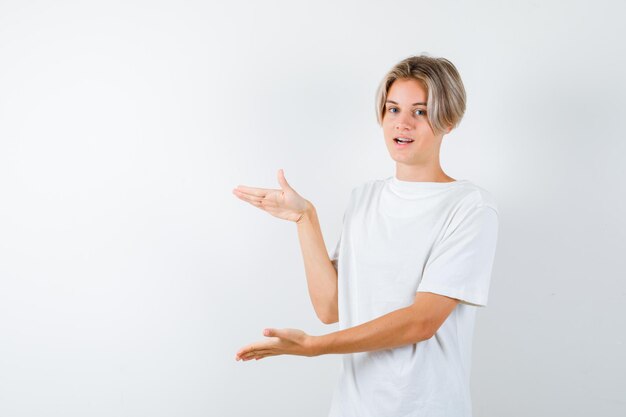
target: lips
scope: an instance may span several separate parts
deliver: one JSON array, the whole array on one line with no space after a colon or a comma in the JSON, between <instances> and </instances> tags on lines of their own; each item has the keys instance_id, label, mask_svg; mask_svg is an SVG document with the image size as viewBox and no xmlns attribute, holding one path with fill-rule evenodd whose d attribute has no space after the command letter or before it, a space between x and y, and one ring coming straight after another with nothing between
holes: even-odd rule
<instances>
[{"instance_id":1,"label":"lips","mask_svg":"<svg viewBox=\"0 0 626 417\"><path fill-rule=\"evenodd\" d=\"M410 143L414 141L413 139L405 137L396 137L398 138L393 138L394 142L402 144L403 143Z\"/></svg>"}]
</instances>

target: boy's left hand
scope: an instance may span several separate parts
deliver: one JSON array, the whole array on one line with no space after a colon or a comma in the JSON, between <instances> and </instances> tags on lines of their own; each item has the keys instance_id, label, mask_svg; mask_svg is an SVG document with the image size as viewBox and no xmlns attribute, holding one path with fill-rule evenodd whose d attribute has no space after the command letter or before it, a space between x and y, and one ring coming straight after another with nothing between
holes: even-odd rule
<instances>
[{"instance_id":1,"label":"boy's left hand","mask_svg":"<svg viewBox=\"0 0 626 417\"><path fill-rule=\"evenodd\" d=\"M314 350L313 341L314 337L307 334L301 330L288 328L282 329L278 329L266 328L263 334L270 338L252 344L240 349L236 355L236 361L241 360L246 361L252 359L258 360L268 356L272 356L284 354L307 356L317 356Z\"/></svg>"}]
</instances>

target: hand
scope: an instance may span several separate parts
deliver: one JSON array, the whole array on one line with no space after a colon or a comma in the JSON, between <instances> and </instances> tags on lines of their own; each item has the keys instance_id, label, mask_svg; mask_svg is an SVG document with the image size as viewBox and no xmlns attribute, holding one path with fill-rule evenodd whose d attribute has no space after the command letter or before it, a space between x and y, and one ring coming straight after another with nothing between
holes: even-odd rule
<instances>
[{"instance_id":1,"label":"hand","mask_svg":"<svg viewBox=\"0 0 626 417\"><path fill-rule=\"evenodd\" d=\"M264 330L263 334L270 338L252 344L240 349L236 355L236 361L241 360L246 361L252 359L258 360L268 356L272 356L284 354L307 356L317 356L312 342L314 337L309 335L302 331L297 329L274 329L270 328Z\"/></svg>"},{"instance_id":2,"label":"hand","mask_svg":"<svg viewBox=\"0 0 626 417\"><path fill-rule=\"evenodd\" d=\"M302 220L310 203L289 186L284 176L284 172L281 168L278 172L278 179L281 189L274 189L254 188L240 185L233 190L233 193L239 198L281 219L293 221L297 223Z\"/></svg>"}]
</instances>

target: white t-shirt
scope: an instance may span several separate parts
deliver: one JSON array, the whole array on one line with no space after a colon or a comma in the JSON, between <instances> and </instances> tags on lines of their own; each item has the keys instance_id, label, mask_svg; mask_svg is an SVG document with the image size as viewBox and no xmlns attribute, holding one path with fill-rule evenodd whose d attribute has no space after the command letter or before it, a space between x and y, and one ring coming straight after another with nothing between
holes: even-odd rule
<instances>
[{"instance_id":1,"label":"white t-shirt","mask_svg":"<svg viewBox=\"0 0 626 417\"><path fill-rule=\"evenodd\" d=\"M401 181L395 175L382 180L373 180L353 189L343 220L343 226L336 248L330 257L338 271L338 302L340 330L356 326L412 304L417 292L431 292L459 299L459 303L431 339L391 349L343 354L339 380L335 389L328 417L469 417L473 414L470 393L470 374L472 339L477 306L486 306L498 231L498 208L489 192L466 179L447 183Z\"/></svg>"}]
</instances>

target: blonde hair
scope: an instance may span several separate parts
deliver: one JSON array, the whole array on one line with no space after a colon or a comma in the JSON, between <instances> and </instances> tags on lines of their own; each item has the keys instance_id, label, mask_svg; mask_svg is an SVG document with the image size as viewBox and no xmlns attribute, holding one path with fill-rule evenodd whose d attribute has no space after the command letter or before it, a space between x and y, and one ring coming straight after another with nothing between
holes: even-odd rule
<instances>
[{"instance_id":1,"label":"blonde hair","mask_svg":"<svg viewBox=\"0 0 626 417\"><path fill-rule=\"evenodd\" d=\"M401 61L391 68L381 81L376 93L376 114L378 123L381 127L386 108L387 94L393 82L399 79L413 79L421 82L427 91L427 118L435 134L442 133L449 127L455 128L460 122L465 111L466 103L466 93L460 76L455 66L445 58L430 57L423 54L418 56L411 56Z\"/></svg>"}]
</instances>

